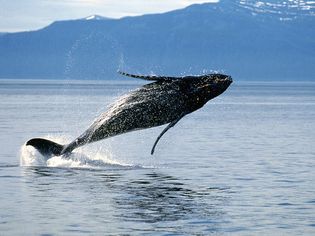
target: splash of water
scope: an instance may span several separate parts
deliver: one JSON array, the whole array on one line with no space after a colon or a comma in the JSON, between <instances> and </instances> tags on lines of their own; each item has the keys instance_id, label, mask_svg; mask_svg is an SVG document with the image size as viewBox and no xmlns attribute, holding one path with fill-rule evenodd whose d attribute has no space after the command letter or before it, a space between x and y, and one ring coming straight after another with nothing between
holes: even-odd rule
<instances>
[{"instance_id":1,"label":"splash of water","mask_svg":"<svg viewBox=\"0 0 315 236\"><path fill-rule=\"evenodd\" d=\"M27 146L23 144L20 150L20 166L37 166L50 167L73 168L94 168L98 169L103 168L134 168L142 166L125 163L119 161L114 159L112 154L110 150L104 150L106 151L100 149L96 150L92 148L79 148L69 156L70 157L65 158L61 156L54 156L48 159L48 160L42 155L32 146ZM66 143L70 141L66 138L62 137L44 137L58 143Z\"/></svg>"}]
</instances>

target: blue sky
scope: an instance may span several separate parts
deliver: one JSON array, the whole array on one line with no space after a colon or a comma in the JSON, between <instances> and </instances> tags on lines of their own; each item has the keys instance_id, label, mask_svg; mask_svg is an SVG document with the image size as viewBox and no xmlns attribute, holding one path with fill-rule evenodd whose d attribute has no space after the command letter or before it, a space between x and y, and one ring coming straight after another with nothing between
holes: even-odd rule
<instances>
[{"instance_id":1,"label":"blue sky","mask_svg":"<svg viewBox=\"0 0 315 236\"><path fill-rule=\"evenodd\" d=\"M32 30L41 28L57 20L73 19L82 18L87 16L96 14L114 18L119 18L125 16L132 16L150 13L157 13L164 12L185 7L194 3L213 2L218 2L218 0L0 0L0 32L12 32Z\"/></svg>"}]
</instances>

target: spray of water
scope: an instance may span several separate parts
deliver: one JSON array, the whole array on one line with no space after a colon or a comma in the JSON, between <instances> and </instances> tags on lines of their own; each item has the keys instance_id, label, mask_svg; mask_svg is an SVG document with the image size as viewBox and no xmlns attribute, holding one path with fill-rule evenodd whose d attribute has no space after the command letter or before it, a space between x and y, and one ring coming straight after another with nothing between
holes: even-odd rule
<instances>
[{"instance_id":1,"label":"spray of water","mask_svg":"<svg viewBox=\"0 0 315 236\"><path fill-rule=\"evenodd\" d=\"M32 146L27 146L24 144L20 150L20 166L37 166L50 167L73 168L86 168L90 169L115 168L140 168L142 166L125 163L119 161L114 158L110 149L105 150L103 149L94 149L91 147L79 148L68 157L67 158L60 156L54 156L48 159L48 160L42 155ZM65 143L69 142L69 139L65 137L55 137L49 136L44 138L46 138L59 143Z\"/></svg>"}]
</instances>

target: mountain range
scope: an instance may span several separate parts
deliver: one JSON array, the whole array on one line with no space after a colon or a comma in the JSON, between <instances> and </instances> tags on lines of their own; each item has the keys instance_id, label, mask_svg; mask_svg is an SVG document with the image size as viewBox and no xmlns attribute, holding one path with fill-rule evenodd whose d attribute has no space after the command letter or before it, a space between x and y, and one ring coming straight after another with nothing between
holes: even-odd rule
<instances>
[{"instance_id":1,"label":"mountain range","mask_svg":"<svg viewBox=\"0 0 315 236\"><path fill-rule=\"evenodd\" d=\"M140 74L172 75L176 76L217 72L229 74L236 80L315 80L315 2L299 0L284 1L222 0L217 3L208 3L192 5L186 8L160 14L154 14L116 19L112 19L96 15L76 20L57 21L42 29L35 31L0 34L0 78L78 79L114 79L119 77L117 70Z\"/></svg>"}]
</instances>

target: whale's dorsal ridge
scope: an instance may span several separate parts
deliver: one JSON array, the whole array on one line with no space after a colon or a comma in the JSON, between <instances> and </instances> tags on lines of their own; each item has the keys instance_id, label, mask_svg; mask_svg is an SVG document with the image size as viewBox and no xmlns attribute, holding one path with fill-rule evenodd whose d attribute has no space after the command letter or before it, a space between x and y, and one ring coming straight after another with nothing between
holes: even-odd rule
<instances>
[{"instance_id":1,"label":"whale's dorsal ridge","mask_svg":"<svg viewBox=\"0 0 315 236\"><path fill-rule=\"evenodd\" d=\"M137 75L124 72L120 71L116 71L120 74L124 76L127 76L133 78L137 78L145 80L154 81L169 81L181 79L184 77L173 77L163 76L147 75Z\"/></svg>"}]
</instances>

